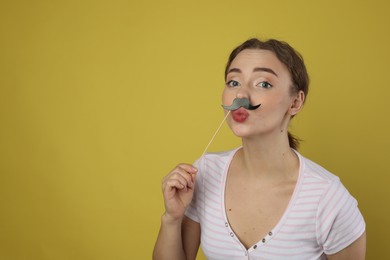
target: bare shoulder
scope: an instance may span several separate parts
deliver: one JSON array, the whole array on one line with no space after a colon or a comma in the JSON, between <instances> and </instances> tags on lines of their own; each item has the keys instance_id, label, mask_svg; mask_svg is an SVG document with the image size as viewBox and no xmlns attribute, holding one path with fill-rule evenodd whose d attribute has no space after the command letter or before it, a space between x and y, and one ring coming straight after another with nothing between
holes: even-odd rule
<instances>
[{"instance_id":1,"label":"bare shoulder","mask_svg":"<svg viewBox=\"0 0 390 260\"><path fill-rule=\"evenodd\" d=\"M191 259L195 260L200 244L200 224L197 222L185 216L182 223L182 231L183 247L186 257L186 259Z\"/></svg>"},{"instance_id":2,"label":"bare shoulder","mask_svg":"<svg viewBox=\"0 0 390 260\"><path fill-rule=\"evenodd\" d=\"M359 238L350 245L336 254L329 255L326 257L330 260L363 260L365 259L366 249L366 233L364 232Z\"/></svg>"}]
</instances>

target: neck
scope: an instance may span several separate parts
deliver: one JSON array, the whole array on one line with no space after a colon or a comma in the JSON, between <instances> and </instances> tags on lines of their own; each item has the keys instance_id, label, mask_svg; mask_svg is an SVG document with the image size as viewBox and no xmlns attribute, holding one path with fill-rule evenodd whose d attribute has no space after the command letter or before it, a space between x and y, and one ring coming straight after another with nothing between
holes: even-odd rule
<instances>
[{"instance_id":1,"label":"neck","mask_svg":"<svg viewBox=\"0 0 390 260\"><path fill-rule=\"evenodd\" d=\"M270 178L274 179L279 178L296 178L296 172L298 172L299 166L299 159L293 150L289 146L288 137L279 139L276 143L275 140L267 140L263 138L261 140L249 139L243 139L243 147L240 153L240 162L248 174L252 176L262 176L265 178Z\"/></svg>"}]
</instances>

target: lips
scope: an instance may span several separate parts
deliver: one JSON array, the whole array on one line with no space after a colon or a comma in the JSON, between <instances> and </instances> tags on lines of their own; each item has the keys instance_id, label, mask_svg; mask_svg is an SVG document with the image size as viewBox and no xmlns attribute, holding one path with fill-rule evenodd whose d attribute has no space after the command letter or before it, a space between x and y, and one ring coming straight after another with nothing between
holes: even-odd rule
<instances>
[{"instance_id":1,"label":"lips","mask_svg":"<svg viewBox=\"0 0 390 260\"><path fill-rule=\"evenodd\" d=\"M233 120L240 123L244 122L249 117L249 113L243 108L241 108L237 110L231 112Z\"/></svg>"}]
</instances>

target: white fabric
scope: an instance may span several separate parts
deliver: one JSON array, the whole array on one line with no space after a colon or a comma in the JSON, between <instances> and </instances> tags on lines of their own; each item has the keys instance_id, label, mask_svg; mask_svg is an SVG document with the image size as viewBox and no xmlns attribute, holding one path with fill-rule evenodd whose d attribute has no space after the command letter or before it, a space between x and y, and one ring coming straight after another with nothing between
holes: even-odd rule
<instances>
[{"instance_id":1,"label":"white fabric","mask_svg":"<svg viewBox=\"0 0 390 260\"><path fill-rule=\"evenodd\" d=\"M195 163L199 171L196 183L194 198L186 212L186 216L199 223L201 227L201 243L202 249L207 259L286 259L290 260L297 259L326 259L325 254L333 254L347 247L365 232L365 222L357 206L357 202L349 193L337 177L320 166L297 153L300 161L300 168L298 180L292 197L287 208L279 222L264 238L247 250L236 237L228 222L225 210L224 193L228 168L237 149L228 152L207 154Z\"/></svg>"}]
</instances>

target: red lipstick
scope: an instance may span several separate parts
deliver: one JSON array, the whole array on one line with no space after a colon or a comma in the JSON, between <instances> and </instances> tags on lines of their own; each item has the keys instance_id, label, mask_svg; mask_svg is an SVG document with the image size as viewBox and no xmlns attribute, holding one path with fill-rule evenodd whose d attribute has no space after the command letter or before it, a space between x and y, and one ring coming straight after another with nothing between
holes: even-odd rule
<instances>
[{"instance_id":1,"label":"red lipstick","mask_svg":"<svg viewBox=\"0 0 390 260\"><path fill-rule=\"evenodd\" d=\"M240 108L231 112L233 120L237 122L242 123L249 117L249 113L244 108Z\"/></svg>"}]
</instances>

